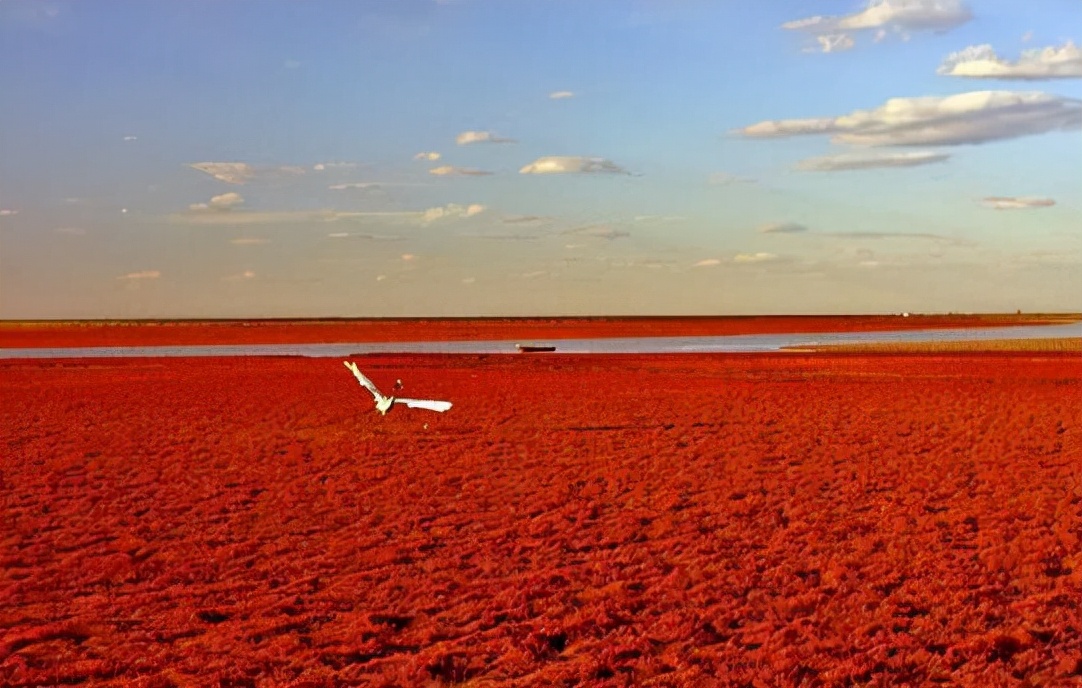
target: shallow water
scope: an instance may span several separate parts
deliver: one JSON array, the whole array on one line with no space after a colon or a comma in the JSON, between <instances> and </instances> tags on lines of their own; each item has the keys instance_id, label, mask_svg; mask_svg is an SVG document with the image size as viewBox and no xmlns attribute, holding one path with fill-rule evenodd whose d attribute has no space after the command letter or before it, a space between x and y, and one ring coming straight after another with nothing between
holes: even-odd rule
<instances>
[{"instance_id":1,"label":"shallow water","mask_svg":"<svg viewBox=\"0 0 1082 688\"><path fill-rule=\"evenodd\" d=\"M179 357L233 356L272 356L341 357L352 355L414 353L453 354L494 354L517 353L516 343L555 345L557 353L626 353L643 354L666 353L739 353L776 351L788 347L835 344L905 342L935 342L977 340L1082 337L1082 321L1063 325L1051 325L892 331L878 332L761 334L748 335L570 339L467 341L306 344L222 345L36 348L0 348L0 359L28 358Z\"/></svg>"}]
</instances>

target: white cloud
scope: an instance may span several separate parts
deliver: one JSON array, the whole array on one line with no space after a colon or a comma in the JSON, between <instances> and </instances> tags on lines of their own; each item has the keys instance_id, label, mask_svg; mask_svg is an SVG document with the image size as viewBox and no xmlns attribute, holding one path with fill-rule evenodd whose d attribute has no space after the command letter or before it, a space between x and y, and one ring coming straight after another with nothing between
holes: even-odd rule
<instances>
[{"instance_id":1,"label":"white cloud","mask_svg":"<svg viewBox=\"0 0 1082 688\"><path fill-rule=\"evenodd\" d=\"M724 172L718 172L710 175L708 179L708 184L719 186L725 186L739 184L746 184L755 183L755 179L741 177Z\"/></svg>"},{"instance_id":2,"label":"white cloud","mask_svg":"<svg viewBox=\"0 0 1082 688\"><path fill-rule=\"evenodd\" d=\"M383 235L366 233L335 232L326 234L330 238L350 238L363 239L377 241L396 241L402 238L394 235Z\"/></svg>"},{"instance_id":3,"label":"white cloud","mask_svg":"<svg viewBox=\"0 0 1082 688\"><path fill-rule=\"evenodd\" d=\"M765 120L736 131L746 137L757 138L778 138L799 135L827 134L836 132L835 122L834 118L807 118L803 119L773 120Z\"/></svg>"},{"instance_id":4,"label":"white cloud","mask_svg":"<svg viewBox=\"0 0 1082 688\"><path fill-rule=\"evenodd\" d=\"M628 172L611 161L604 158L572 156L544 156L519 169L521 174L550 174L573 173L605 173L628 174Z\"/></svg>"},{"instance_id":5,"label":"white cloud","mask_svg":"<svg viewBox=\"0 0 1082 688\"><path fill-rule=\"evenodd\" d=\"M345 170L354 169L358 167L357 163L349 162L323 162L314 164L312 169L316 171Z\"/></svg>"},{"instance_id":6,"label":"white cloud","mask_svg":"<svg viewBox=\"0 0 1082 688\"><path fill-rule=\"evenodd\" d=\"M517 215L513 216L507 216L502 219L502 222L509 224L537 224L549 221L551 218L546 216L530 215Z\"/></svg>"},{"instance_id":7,"label":"white cloud","mask_svg":"<svg viewBox=\"0 0 1082 688\"><path fill-rule=\"evenodd\" d=\"M763 252L758 252L756 253L744 253L738 254L733 257L733 261L739 263L754 263L771 261L778 258L775 254Z\"/></svg>"},{"instance_id":8,"label":"white cloud","mask_svg":"<svg viewBox=\"0 0 1082 688\"><path fill-rule=\"evenodd\" d=\"M135 280L156 279L160 277L161 273L156 270L148 270L144 271L134 272L123 275L117 277L118 280Z\"/></svg>"},{"instance_id":9,"label":"white cloud","mask_svg":"<svg viewBox=\"0 0 1082 688\"><path fill-rule=\"evenodd\" d=\"M240 273L226 276L221 279L228 281L240 281L252 279L256 276L255 272L251 270L246 270Z\"/></svg>"},{"instance_id":10,"label":"white cloud","mask_svg":"<svg viewBox=\"0 0 1082 688\"><path fill-rule=\"evenodd\" d=\"M469 168L461 168L449 165L443 165L429 170L429 174L440 176L487 176L492 174L491 172Z\"/></svg>"},{"instance_id":11,"label":"white cloud","mask_svg":"<svg viewBox=\"0 0 1082 688\"><path fill-rule=\"evenodd\" d=\"M204 162L188 165L194 169L201 171L221 181L234 184L244 184L254 176L255 172L253 168L246 163L238 162Z\"/></svg>"},{"instance_id":12,"label":"white cloud","mask_svg":"<svg viewBox=\"0 0 1082 688\"><path fill-rule=\"evenodd\" d=\"M444 206L429 208L421 213L421 219L423 223L428 223L444 219L468 218L479 214L485 211L486 207L480 204L472 204L464 206L457 204L449 204Z\"/></svg>"},{"instance_id":13,"label":"white cloud","mask_svg":"<svg viewBox=\"0 0 1082 688\"><path fill-rule=\"evenodd\" d=\"M491 131L464 131L455 138L458 145L466 145L478 143L515 143L514 139L501 136Z\"/></svg>"},{"instance_id":14,"label":"white cloud","mask_svg":"<svg viewBox=\"0 0 1082 688\"><path fill-rule=\"evenodd\" d=\"M326 223L376 220L389 222L428 223L436 220L472 217L486 211L486 206L479 204L460 205L450 204L419 211L347 211L325 210L299 211L250 211L238 210L227 212L210 212L203 208L169 215L166 219L173 224L210 226L234 226L291 223ZM233 241L238 244L263 243L246 239ZM398 238L372 235L365 235L371 238Z\"/></svg>"},{"instance_id":15,"label":"white cloud","mask_svg":"<svg viewBox=\"0 0 1082 688\"><path fill-rule=\"evenodd\" d=\"M942 32L966 23L973 17L966 4L960 0L870 0L860 12L841 16L816 16L784 23L781 28L792 30L802 30L820 34L826 34L849 30L892 29L900 32L928 30Z\"/></svg>"},{"instance_id":16,"label":"white cloud","mask_svg":"<svg viewBox=\"0 0 1082 688\"><path fill-rule=\"evenodd\" d=\"M999 210L1026 209L1047 207L1054 206L1056 202L1052 199L1031 197L987 197L982 200L982 204L987 207Z\"/></svg>"},{"instance_id":17,"label":"white cloud","mask_svg":"<svg viewBox=\"0 0 1082 688\"><path fill-rule=\"evenodd\" d=\"M792 222L784 222L782 223L771 223L760 226L757 231L761 233L771 233L786 234L806 232L809 229L804 225Z\"/></svg>"},{"instance_id":18,"label":"white cloud","mask_svg":"<svg viewBox=\"0 0 1082 688\"><path fill-rule=\"evenodd\" d=\"M458 234L460 236L479 239L502 241L530 241L538 239L540 235L509 232L467 232Z\"/></svg>"},{"instance_id":19,"label":"white cloud","mask_svg":"<svg viewBox=\"0 0 1082 688\"><path fill-rule=\"evenodd\" d=\"M16 215L20 212L15 209L4 208L0 210L0 217L8 217Z\"/></svg>"},{"instance_id":20,"label":"white cloud","mask_svg":"<svg viewBox=\"0 0 1082 688\"><path fill-rule=\"evenodd\" d=\"M439 152L431 151L416 153L413 157L414 160L435 161L439 160L441 158L441 154Z\"/></svg>"},{"instance_id":21,"label":"white cloud","mask_svg":"<svg viewBox=\"0 0 1082 688\"><path fill-rule=\"evenodd\" d=\"M620 230L604 224L595 224L578 227L563 231L562 234L571 235L587 236L612 240L629 237L630 233L624 230Z\"/></svg>"},{"instance_id":22,"label":"white cloud","mask_svg":"<svg viewBox=\"0 0 1082 688\"><path fill-rule=\"evenodd\" d=\"M687 216L675 215L638 215L633 217L634 222L651 223L668 223L683 222L689 219Z\"/></svg>"},{"instance_id":23,"label":"white cloud","mask_svg":"<svg viewBox=\"0 0 1082 688\"><path fill-rule=\"evenodd\" d=\"M804 171L823 171L827 172L882 168L910 167L931 164L945 161L950 158L949 154L940 153L932 151L908 151L906 152L879 154L843 154L805 159L796 164L796 169Z\"/></svg>"},{"instance_id":24,"label":"white cloud","mask_svg":"<svg viewBox=\"0 0 1082 688\"><path fill-rule=\"evenodd\" d=\"M264 178L272 178L286 176L296 176L305 174L306 170L301 167L288 165L258 169L246 163L240 162L203 162L190 164L189 167L205 173L223 182L240 185L247 183L257 177Z\"/></svg>"},{"instance_id":25,"label":"white cloud","mask_svg":"<svg viewBox=\"0 0 1082 688\"><path fill-rule=\"evenodd\" d=\"M1021 36L1021 40L1023 43L1027 43L1033 39L1035 33L1031 30L1026 32Z\"/></svg>"},{"instance_id":26,"label":"white cloud","mask_svg":"<svg viewBox=\"0 0 1082 688\"><path fill-rule=\"evenodd\" d=\"M737 133L753 138L776 138L801 135L830 134L833 141L855 145L880 146L951 145L972 144L1061 130L1082 128L1082 101L1036 92L978 91L943 97L892 98L875 110L858 110L840 117L763 121L741 129Z\"/></svg>"},{"instance_id":27,"label":"white cloud","mask_svg":"<svg viewBox=\"0 0 1082 688\"><path fill-rule=\"evenodd\" d=\"M1082 49L1067 41L1063 46L1038 48L1023 51L1018 61L1012 62L1000 58L990 45L971 46L948 56L937 70L937 74L957 77L1023 80L1038 80L1064 78L1082 78Z\"/></svg>"},{"instance_id":28,"label":"white cloud","mask_svg":"<svg viewBox=\"0 0 1082 688\"><path fill-rule=\"evenodd\" d=\"M135 141L139 138L138 137L133 135L127 135L123 137L123 141L128 142Z\"/></svg>"},{"instance_id":29,"label":"white cloud","mask_svg":"<svg viewBox=\"0 0 1082 688\"><path fill-rule=\"evenodd\" d=\"M331 190L350 190L373 191L379 191L387 187L405 187L426 186L426 184L420 183L394 182L372 181L366 182L355 182L341 183L330 185L327 188Z\"/></svg>"},{"instance_id":30,"label":"white cloud","mask_svg":"<svg viewBox=\"0 0 1082 688\"><path fill-rule=\"evenodd\" d=\"M847 34L842 33L840 34L828 34L820 35L816 37L819 47L818 51L824 53L831 53L848 51L854 47L855 43L852 37Z\"/></svg>"},{"instance_id":31,"label":"white cloud","mask_svg":"<svg viewBox=\"0 0 1082 688\"><path fill-rule=\"evenodd\" d=\"M359 212L327 210L303 211L250 211L236 210L228 212L207 212L205 208L169 215L168 221L175 224L213 226L224 225L228 226L291 223L332 222L344 220L375 218L419 218L423 212L415 211Z\"/></svg>"},{"instance_id":32,"label":"white cloud","mask_svg":"<svg viewBox=\"0 0 1082 688\"><path fill-rule=\"evenodd\" d=\"M401 260L406 261L411 261L413 260L417 257L413 254L406 253L401 255Z\"/></svg>"},{"instance_id":33,"label":"white cloud","mask_svg":"<svg viewBox=\"0 0 1082 688\"><path fill-rule=\"evenodd\" d=\"M377 182L355 182L353 183L342 183L328 186L328 189L333 190L346 190L353 189L362 190L377 189L384 185Z\"/></svg>"},{"instance_id":34,"label":"white cloud","mask_svg":"<svg viewBox=\"0 0 1082 688\"><path fill-rule=\"evenodd\" d=\"M549 99L568 99L573 98L575 94L570 91L557 91L549 94Z\"/></svg>"},{"instance_id":35,"label":"white cloud","mask_svg":"<svg viewBox=\"0 0 1082 688\"><path fill-rule=\"evenodd\" d=\"M699 261L694 264L694 267L711 267L715 266L720 265L721 261L718 259L711 258L709 259L704 259Z\"/></svg>"},{"instance_id":36,"label":"white cloud","mask_svg":"<svg viewBox=\"0 0 1082 688\"><path fill-rule=\"evenodd\" d=\"M843 232L828 232L817 235L825 237L862 240L897 240L908 241L915 240L949 244L957 246L974 246L974 242L963 239L954 238L938 234L923 232L885 232L863 231L847 231Z\"/></svg>"},{"instance_id":37,"label":"white cloud","mask_svg":"<svg viewBox=\"0 0 1082 688\"><path fill-rule=\"evenodd\" d=\"M240 205L245 201L242 196L235 192L230 192L224 194L213 196L208 203L200 203L189 205L190 211L208 211L227 212Z\"/></svg>"}]
</instances>

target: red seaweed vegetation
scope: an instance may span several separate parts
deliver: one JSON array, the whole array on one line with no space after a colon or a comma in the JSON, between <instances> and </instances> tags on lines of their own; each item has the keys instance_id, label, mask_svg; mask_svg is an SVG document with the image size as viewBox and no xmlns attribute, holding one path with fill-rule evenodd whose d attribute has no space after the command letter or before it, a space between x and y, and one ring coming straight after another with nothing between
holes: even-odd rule
<instances>
[{"instance_id":1,"label":"red seaweed vegetation","mask_svg":"<svg viewBox=\"0 0 1082 688\"><path fill-rule=\"evenodd\" d=\"M400 408L381 418L338 360L282 358L6 361L0 367L0 685L82 684L103 686L566 685L626 686L1077 685L1082 679L1082 362L1076 354L996 355L381 356L358 359L378 385L404 380L405 393L455 401L447 415Z\"/></svg>"}]
</instances>

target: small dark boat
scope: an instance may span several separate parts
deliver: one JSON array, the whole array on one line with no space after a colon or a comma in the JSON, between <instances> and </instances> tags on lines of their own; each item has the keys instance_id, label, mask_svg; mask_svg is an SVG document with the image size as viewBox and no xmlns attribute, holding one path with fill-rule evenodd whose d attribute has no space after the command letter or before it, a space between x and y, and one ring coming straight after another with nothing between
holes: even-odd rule
<instances>
[{"instance_id":1,"label":"small dark boat","mask_svg":"<svg viewBox=\"0 0 1082 688\"><path fill-rule=\"evenodd\" d=\"M516 348L521 352L525 353L546 352L554 352L557 348L553 345L523 344L516 344Z\"/></svg>"}]
</instances>

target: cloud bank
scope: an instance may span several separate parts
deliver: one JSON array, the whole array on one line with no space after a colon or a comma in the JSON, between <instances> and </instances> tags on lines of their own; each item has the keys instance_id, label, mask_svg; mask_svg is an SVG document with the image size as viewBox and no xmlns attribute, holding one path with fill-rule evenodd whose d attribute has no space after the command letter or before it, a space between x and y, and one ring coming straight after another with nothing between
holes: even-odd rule
<instances>
[{"instance_id":1,"label":"cloud bank","mask_svg":"<svg viewBox=\"0 0 1082 688\"><path fill-rule=\"evenodd\" d=\"M940 75L969 78L1017 80L1044 80L1068 78L1082 78L1082 49L1067 41L1063 46L1024 50L1017 61L1011 62L1000 58L990 44L971 46L949 55L937 70Z\"/></svg>"},{"instance_id":2,"label":"cloud bank","mask_svg":"<svg viewBox=\"0 0 1082 688\"><path fill-rule=\"evenodd\" d=\"M1049 132L1082 128L1082 101L1039 92L977 91L942 97L893 98L874 110L859 110L837 117L762 121L739 130L735 133L751 138L779 138L807 135L830 135L835 142L865 146L906 146L975 144Z\"/></svg>"},{"instance_id":3,"label":"cloud bank","mask_svg":"<svg viewBox=\"0 0 1082 688\"><path fill-rule=\"evenodd\" d=\"M570 91L557 91L549 94L549 99L568 99L573 98L575 94Z\"/></svg>"}]
</instances>

